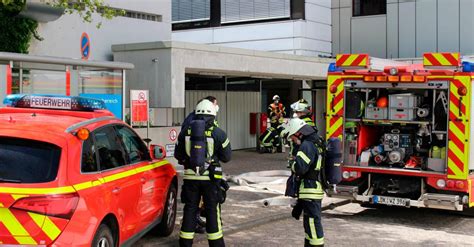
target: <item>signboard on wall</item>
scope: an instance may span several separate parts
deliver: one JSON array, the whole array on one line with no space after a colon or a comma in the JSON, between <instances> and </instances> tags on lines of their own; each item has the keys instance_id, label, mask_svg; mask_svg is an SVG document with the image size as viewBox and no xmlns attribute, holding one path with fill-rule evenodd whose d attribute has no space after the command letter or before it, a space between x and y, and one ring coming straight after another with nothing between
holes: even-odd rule
<instances>
[{"instance_id":1,"label":"signboard on wall","mask_svg":"<svg viewBox=\"0 0 474 247\"><path fill-rule=\"evenodd\" d=\"M80 96L97 99L103 100L105 104L107 109L113 113L118 119L122 119L123 114L122 109L122 95L112 94L80 94Z\"/></svg>"},{"instance_id":2,"label":"signboard on wall","mask_svg":"<svg viewBox=\"0 0 474 247\"><path fill-rule=\"evenodd\" d=\"M149 111L148 113L149 105L149 97L148 99L149 94L148 90L131 90L130 93L130 98L131 102L130 106L131 114L131 122L134 123L143 123L147 124L149 119Z\"/></svg>"},{"instance_id":3,"label":"signboard on wall","mask_svg":"<svg viewBox=\"0 0 474 247\"><path fill-rule=\"evenodd\" d=\"M175 144L166 144L165 148L166 152L166 157L174 157L175 148Z\"/></svg>"}]
</instances>

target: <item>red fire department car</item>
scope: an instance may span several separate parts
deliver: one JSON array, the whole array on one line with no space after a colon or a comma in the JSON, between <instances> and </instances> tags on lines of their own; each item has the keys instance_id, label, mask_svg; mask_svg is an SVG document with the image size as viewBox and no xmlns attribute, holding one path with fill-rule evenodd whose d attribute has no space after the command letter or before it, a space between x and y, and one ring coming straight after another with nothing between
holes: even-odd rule
<instances>
[{"instance_id":1,"label":"red fire department car","mask_svg":"<svg viewBox=\"0 0 474 247\"><path fill-rule=\"evenodd\" d=\"M0 109L0 245L108 246L114 246L131 244L149 231L161 235L169 235L173 231L176 214L177 176L174 167L167 161L162 147L152 144L149 150L140 137L127 125L107 111L102 101L78 97L20 95L10 95L3 102L8 106Z\"/></svg>"}]
</instances>

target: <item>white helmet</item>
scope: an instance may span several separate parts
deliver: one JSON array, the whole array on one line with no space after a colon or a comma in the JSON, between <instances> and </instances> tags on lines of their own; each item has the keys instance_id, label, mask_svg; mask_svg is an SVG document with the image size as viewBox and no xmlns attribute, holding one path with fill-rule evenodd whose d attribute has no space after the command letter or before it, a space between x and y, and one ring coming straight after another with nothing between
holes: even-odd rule
<instances>
[{"instance_id":1,"label":"white helmet","mask_svg":"<svg viewBox=\"0 0 474 247\"><path fill-rule=\"evenodd\" d=\"M280 97L278 95L274 95L273 97L273 101L278 100L280 100Z\"/></svg>"},{"instance_id":2,"label":"white helmet","mask_svg":"<svg viewBox=\"0 0 474 247\"><path fill-rule=\"evenodd\" d=\"M209 115L216 116L217 114L217 109L215 105L210 101L205 99L206 100L203 100L197 104L195 112L198 116L199 114L203 115Z\"/></svg>"},{"instance_id":3,"label":"white helmet","mask_svg":"<svg viewBox=\"0 0 474 247\"><path fill-rule=\"evenodd\" d=\"M285 130L285 133L288 133L288 139L290 139L290 137L299 131L303 127L308 124L303 120L298 118L293 118L289 121L288 125Z\"/></svg>"},{"instance_id":4,"label":"white helmet","mask_svg":"<svg viewBox=\"0 0 474 247\"><path fill-rule=\"evenodd\" d=\"M303 99L294 103L290 106L293 111L296 112L301 112L308 113L310 112L310 108L308 103L304 100Z\"/></svg>"}]
</instances>

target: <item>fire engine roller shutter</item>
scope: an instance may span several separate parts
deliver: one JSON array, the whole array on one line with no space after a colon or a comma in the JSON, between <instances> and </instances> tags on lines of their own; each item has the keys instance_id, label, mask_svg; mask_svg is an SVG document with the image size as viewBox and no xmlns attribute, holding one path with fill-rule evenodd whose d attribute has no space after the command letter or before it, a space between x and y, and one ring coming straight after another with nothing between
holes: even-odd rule
<instances>
[{"instance_id":1,"label":"fire engine roller shutter","mask_svg":"<svg viewBox=\"0 0 474 247\"><path fill-rule=\"evenodd\" d=\"M470 117L471 82L470 76L455 76L450 85L449 124L448 139L449 137L448 152L448 177L452 179L466 179L469 172L469 143L470 125L469 121ZM468 94L465 96L459 96L458 89L465 86L468 90Z\"/></svg>"},{"instance_id":2,"label":"fire engine roller shutter","mask_svg":"<svg viewBox=\"0 0 474 247\"><path fill-rule=\"evenodd\" d=\"M344 80L349 78L354 79L361 79L363 76L351 76L333 75L329 75L328 78L327 103L326 110L327 108L326 129L326 138L336 137L342 139L343 133L343 126L344 122L343 118L344 114ZM337 89L335 93L331 93L331 87L336 87Z\"/></svg>"}]
</instances>

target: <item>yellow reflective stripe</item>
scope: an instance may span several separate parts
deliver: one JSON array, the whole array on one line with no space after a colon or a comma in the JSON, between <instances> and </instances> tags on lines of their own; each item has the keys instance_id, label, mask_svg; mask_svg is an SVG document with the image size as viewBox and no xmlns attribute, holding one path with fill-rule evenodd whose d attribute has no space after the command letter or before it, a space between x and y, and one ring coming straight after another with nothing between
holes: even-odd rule
<instances>
[{"instance_id":1,"label":"yellow reflective stripe","mask_svg":"<svg viewBox=\"0 0 474 247\"><path fill-rule=\"evenodd\" d=\"M207 140L207 153L208 157L212 157L214 153L214 140L215 139L207 137L209 138L205 139Z\"/></svg>"},{"instance_id":2,"label":"yellow reflective stripe","mask_svg":"<svg viewBox=\"0 0 474 247\"><path fill-rule=\"evenodd\" d=\"M137 174L135 170L127 170L129 171L124 171L126 172L119 173L105 177L104 176L105 183L114 181L127 177Z\"/></svg>"},{"instance_id":3,"label":"yellow reflective stripe","mask_svg":"<svg viewBox=\"0 0 474 247\"><path fill-rule=\"evenodd\" d=\"M272 131L269 131L262 140L263 145L265 146L272 145L272 144L267 142L268 137L270 136Z\"/></svg>"},{"instance_id":4,"label":"yellow reflective stripe","mask_svg":"<svg viewBox=\"0 0 474 247\"><path fill-rule=\"evenodd\" d=\"M45 217L45 216L33 213L28 213L33 220L37 225L38 227L42 228L43 232L52 240L54 240L60 235L61 231L51 220L49 217Z\"/></svg>"},{"instance_id":5,"label":"yellow reflective stripe","mask_svg":"<svg viewBox=\"0 0 474 247\"><path fill-rule=\"evenodd\" d=\"M309 164L311 161L309 157L305 155L307 154L303 153L305 152L299 151L297 153L298 158L299 157L305 161L305 163Z\"/></svg>"},{"instance_id":6,"label":"yellow reflective stripe","mask_svg":"<svg viewBox=\"0 0 474 247\"><path fill-rule=\"evenodd\" d=\"M322 161L322 157L320 154L318 157L317 166L316 164L315 170L319 171L321 169Z\"/></svg>"},{"instance_id":7,"label":"yellow reflective stripe","mask_svg":"<svg viewBox=\"0 0 474 247\"><path fill-rule=\"evenodd\" d=\"M311 240L313 239L317 239L317 235L314 221L314 218L310 217L309 219L309 223L311 234Z\"/></svg>"},{"instance_id":8,"label":"yellow reflective stripe","mask_svg":"<svg viewBox=\"0 0 474 247\"><path fill-rule=\"evenodd\" d=\"M220 209L220 206L218 203L217 208L217 219L218 227L219 231L222 231L221 215Z\"/></svg>"},{"instance_id":9,"label":"yellow reflective stripe","mask_svg":"<svg viewBox=\"0 0 474 247\"><path fill-rule=\"evenodd\" d=\"M10 233L16 240L20 244L37 244L35 240L34 239L30 237L30 235L16 218L10 211L9 209L5 208L0 208L0 220ZM21 236L22 237L17 237L17 236Z\"/></svg>"},{"instance_id":10,"label":"yellow reflective stripe","mask_svg":"<svg viewBox=\"0 0 474 247\"><path fill-rule=\"evenodd\" d=\"M224 176L215 174L214 177L214 178L218 179L222 179L222 177Z\"/></svg>"},{"instance_id":11,"label":"yellow reflective stripe","mask_svg":"<svg viewBox=\"0 0 474 247\"><path fill-rule=\"evenodd\" d=\"M167 160L163 160L146 166L142 169L139 168L108 176L103 179L99 181L95 180L83 182L72 186L67 186L55 188L26 188L4 187L0 187L0 193L13 194L19 198L24 197L28 195L32 195L57 194L63 194L72 193L81 190L87 189L92 187L99 186L105 183L110 182L147 171L153 169L166 165L171 165Z\"/></svg>"},{"instance_id":12,"label":"yellow reflective stripe","mask_svg":"<svg viewBox=\"0 0 474 247\"><path fill-rule=\"evenodd\" d=\"M220 207L221 206L217 205L217 220L218 232L214 233L209 233L207 234L208 240L216 240L222 238L223 238L222 224L221 221Z\"/></svg>"},{"instance_id":13,"label":"yellow reflective stripe","mask_svg":"<svg viewBox=\"0 0 474 247\"><path fill-rule=\"evenodd\" d=\"M323 190L318 188L319 189L313 188L300 188L299 192L301 193L305 193L310 194L310 193L315 194L322 194L324 193Z\"/></svg>"},{"instance_id":14,"label":"yellow reflective stripe","mask_svg":"<svg viewBox=\"0 0 474 247\"><path fill-rule=\"evenodd\" d=\"M215 240L219 239L223 237L223 235L222 231L220 231L216 233L209 233L207 234L208 240Z\"/></svg>"},{"instance_id":15,"label":"yellow reflective stripe","mask_svg":"<svg viewBox=\"0 0 474 247\"><path fill-rule=\"evenodd\" d=\"M46 194L62 194L71 193L75 192L75 189L71 186L64 186L66 187L50 188L22 188L4 187L0 187L0 193L17 194Z\"/></svg>"},{"instance_id":16,"label":"yellow reflective stripe","mask_svg":"<svg viewBox=\"0 0 474 247\"><path fill-rule=\"evenodd\" d=\"M317 239L319 238L317 238L313 239L312 240L308 234L306 234L306 238L310 243L310 245L323 245L324 243L324 237L322 238Z\"/></svg>"},{"instance_id":17,"label":"yellow reflective stripe","mask_svg":"<svg viewBox=\"0 0 474 247\"><path fill-rule=\"evenodd\" d=\"M188 156L190 156L191 149L191 145L190 136L186 136L185 139L185 151Z\"/></svg>"},{"instance_id":18,"label":"yellow reflective stripe","mask_svg":"<svg viewBox=\"0 0 474 247\"><path fill-rule=\"evenodd\" d=\"M86 189L97 186L101 185L106 182L102 179L104 178L100 178L99 180L93 181L89 181L82 183L74 185L74 188L78 191Z\"/></svg>"},{"instance_id":19,"label":"yellow reflective stripe","mask_svg":"<svg viewBox=\"0 0 474 247\"><path fill-rule=\"evenodd\" d=\"M203 181L210 180L209 176L196 176L194 175L190 176L186 175L182 177L184 178L182 179L191 180L198 180Z\"/></svg>"},{"instance_id":20,"label":"yellow reflective stripe","mask_svg":"<svg viewBox=\"0 0 474 247\"><path fill-rule=\"evenodd\" d=\"M301 199L309 199L318 200L323 199L324 195L323 194L319 195L315 194L307 194L299 193L298 198Z\"/></svg>"},{"instance_id":21,"label":"yellow reflective stripe","mask_svg":"<svg viewBox=\"0 0 474 247\"><path fill-rule=\"evenodd\" d=\"M295 173L296 172L295 169L295 164L297 163L293 162L292 161L291 167L291 171Z\"/></svg>"},{"instance_id":22,"label":"yellow reflective stripe","mask_svg":"<svg viewBox=\"0 0 474 247\"><path fill-rule=\"evenodd\" d=\"M181 231L180 234L180 238L185 239L192 239L194 238L194 234L196 233L192 232L185 232Z\"/></svg>"},{"instance_id":23,"label":"yellow reflective stripe","mask_svg":"<svg viewBox=\"0 0 474 247\"><path fill-rule=\"evenodd\" d=\"M185 176L197 176L195 172L191 169L186 169L184 173ZM201 175L199 176L204 176L209 175L209 171L207 170Z\"/></svg>"},{"instance_id":24,"label":"yellow reflective stripe","mask_svg":"<svg viewBox=\"0 0 474 247\"><path fill-rule=\"evenodd\" d=\"M222 145L223 148L226 148L229 144L230 143L229 139L226 139L226 140Z\"/></svg>"}]
</instances>

